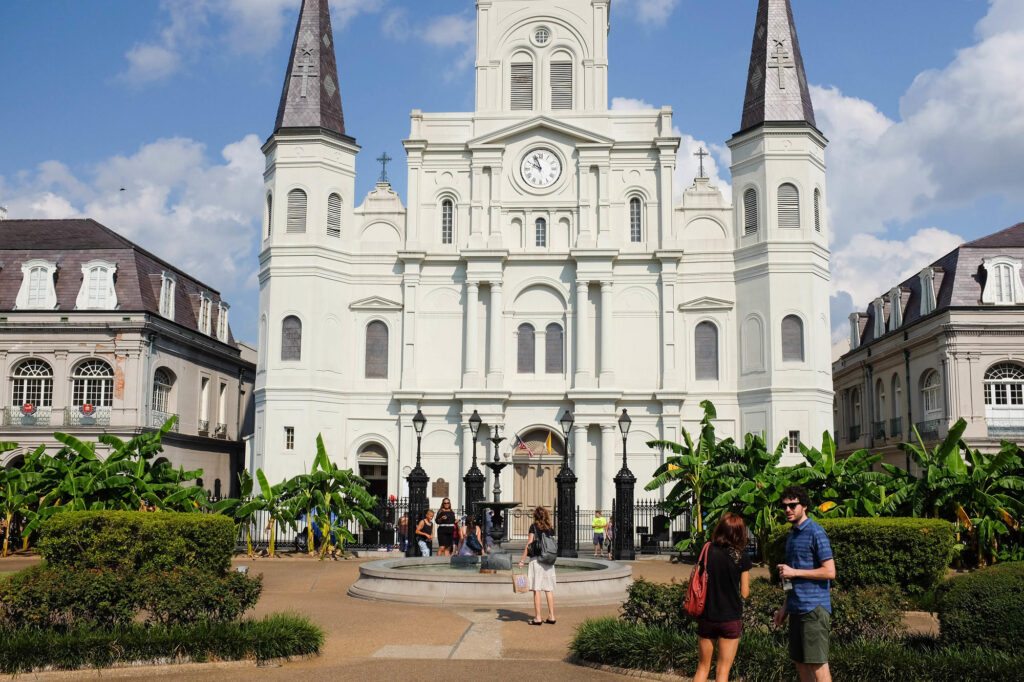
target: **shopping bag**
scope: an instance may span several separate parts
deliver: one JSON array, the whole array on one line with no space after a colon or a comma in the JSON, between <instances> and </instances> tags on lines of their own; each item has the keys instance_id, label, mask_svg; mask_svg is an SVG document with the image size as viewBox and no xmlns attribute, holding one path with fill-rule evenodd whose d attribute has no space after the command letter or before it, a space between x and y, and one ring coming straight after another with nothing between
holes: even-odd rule
<instances>
[{"instance_id":1,"label":"shopping bag","mask_svg":"<svg viewBox=\"0 0 1024 682\"><path fill-rule=\"evenodd\" d=\"M525 593L530 591L528 577L526 570L516 568L518 569L513 569L512 576L513 587L516 594Z\"/></svg>"}]
</instances>

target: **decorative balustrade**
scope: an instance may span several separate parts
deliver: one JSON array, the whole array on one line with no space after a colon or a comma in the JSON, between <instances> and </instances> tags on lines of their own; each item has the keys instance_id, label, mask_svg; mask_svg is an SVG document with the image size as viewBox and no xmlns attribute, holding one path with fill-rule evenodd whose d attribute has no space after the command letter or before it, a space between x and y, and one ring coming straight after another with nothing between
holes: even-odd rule
<instances>
[{"instance_id":1,"label":"decorative balustrade","mask_svg":"<svg viewBox=\"0 0 1024 682\"><path fill-rule=\"evenodd\" d=\"M227 424L223 423L218 423L214 433L214 437L221 439L227 439Z\"/></svg>"},{"instance_id":2,"label":"decorative balustrade","mask_svg":"<svg viewBox=\"0 0 1024 682\"><path fill-rule=\"evenodd\" d=\"M856 442L860 439L861 435L861 427L858 425L854 426L850 426L848 433L848 442L852 443Z\"/></svg>"},{"instance_id":3,"label":"decorative balustrade","mask_svg":"<svg viewBox=\"0 0 1024 682\"><path fill-rule=\"evenodd\" d=\"M112 409L109 407L98 407L92 406L90 411L85 411L77 407L67 407L64 411L64 426L109 426L111 422L111 415Z\"/></svg>"},{"instance_id":4,"label":"decorative balustrade","mask_svg":"<svg viewBox=\"0 0 1024 682\"><path fill-rule=\"evenodd\" d=\"M51 421L51 407L36 407L34 413L30 414L23 413L21 406L16 407L12 406L3 408L3 422L5 426L16 428L29 428L39 426L49 426Z\"/></svg>"},{"instance_id":5,"label":"decorative balustrade","mask_svg":"<svg viewBox=\"0 0 1024 682\"><path fill-rule=\"evenodd\" d=\"M1024 419L1020 418L1015 419L1011 418L1007 418L999 419L990 417L987 421L988 436L1001 438L1010 437L1024 437Z\"/></svg>"},{"instance_id":6,"label":"decorative balustrade","mask_svg":"<svg viewBox=\"0 0 1024 682\"><path fill-rule=\"evenodd\" d=\"M199 435L205 436L209 434L209 420L204 420L202 419L198 421L198 431Z\"/></svg>"},{"instance_id":7,"label":"decorative balustrade","mask_svg":"<svg viewBox=\"0 0 1024 682\"><path fill-rule=\"evenodd\" d=\"M902 426L902 418L894 418L890 420L890 429L889 433L890 437L896 437L902 435L903 431Z\"/></svg>"},{"instance_id":8,"label":"decorative balustrade","mask_svg":"<svg viewBox=\"0 0 1024 682\"><path fill-rule=\"evenodd\" d=\"M876 421L872 423L872 437L877 440L882 440L886 439L886 423L884 419L880 421Z\"/></svg>"},{"instance_id":9,"label":"decorative balustrade","mask_svg":"<svg viewBox=\"0 0 1024 682\"><path fill-rule=\"evenodd\" d=\"M178 414L154 410L151 417L151 426L155 428L162 428L167 421L174 417L178 416ZM172 432L179 432L180 419L174 423L171 429Z\"/></svg>"},{"instance_id":10,"label":"decorative balustrade","mask_svg":"<svg viewBox=\"0 0 1024 682\"><path fill-rule=\"evenodd\" d=\"M942 419L933 419L919 422L914 425L922 438L938 439L939 435L940 427L942 423Z\"/></svg>"}]
</instances>

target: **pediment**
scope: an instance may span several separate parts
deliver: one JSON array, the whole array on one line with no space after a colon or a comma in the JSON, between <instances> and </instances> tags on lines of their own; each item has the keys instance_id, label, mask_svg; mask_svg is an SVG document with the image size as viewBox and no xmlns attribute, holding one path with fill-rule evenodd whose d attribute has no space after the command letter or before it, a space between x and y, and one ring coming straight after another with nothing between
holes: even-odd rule
<instances>
[{"instance_id":1,"label":"pediment","mask_svg":"<svg viewBox=\"0 0 1024 682\"><path fill-rule=\"evenodd\" d=\"M356 301L350 304L349 309L354 310L391 311L402 310L402 304L379 296L372 296L367 298Z\"/></svg>"},{"instance_id":2,"label":"pediment","mask_svg":"<svg viewBox=\"0 0 1024 682\"><path fill-rule=\"evenodd\" d=\"M723 310L731 310L734 306L734 302L713 297L701 297L678 305L680 311L700 311Z\"/></svg>"},{"instance_id":3,"label":"pediment","mask_svg":"<svg viewBox=\"0 0 1024 682\"><path fill-rule=\"evenodd\" d=\"M473 139L469 143L469 147L501 144L510 138L515 137L534 130L544 130L556 133L573 139L579 144L603 144L610 145L614 143L613 139L592 132L585 129L544 116L538 116Z\"/></svg>"}]
</instances>

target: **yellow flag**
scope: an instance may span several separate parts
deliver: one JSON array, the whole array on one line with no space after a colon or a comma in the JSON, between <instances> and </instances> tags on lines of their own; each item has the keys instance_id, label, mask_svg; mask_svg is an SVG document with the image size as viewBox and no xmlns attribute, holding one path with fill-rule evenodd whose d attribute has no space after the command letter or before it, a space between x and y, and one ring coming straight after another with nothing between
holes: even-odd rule
<instances>
[{"instance_id":1,"label":"yellow flag","mask_svg":"<svg viewBox=\"0 0 1024 682\"><path fill-rule=\"evenodd\" d=\"M552 432L549 430L548 436L546 442L547 454L553 454L552 443Z\"/></svg>"}]
</instances>

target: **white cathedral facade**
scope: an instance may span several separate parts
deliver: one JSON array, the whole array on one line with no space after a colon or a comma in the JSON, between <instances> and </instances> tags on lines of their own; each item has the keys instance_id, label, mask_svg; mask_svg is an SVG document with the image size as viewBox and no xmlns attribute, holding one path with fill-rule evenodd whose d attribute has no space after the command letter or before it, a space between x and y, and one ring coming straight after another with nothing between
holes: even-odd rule
<instances>
[{"instance_id":1,"label":"white cathedral facade","mask_svg":"<svg viewBox=\"0 0 1024 682\"><path fill-rule=\"evenodd\" d=\"M477 0L476 111L464 113L413 113L407 140L408 194L405 202L383 182L358 205L354 194L357 142L345 132L327 0L304 0L274 133L265 144L265 213L260 254L259 360L255 391L257 420L252 466L263 468L272 483L309 469L320 433L333 460L368 477L378 493L406 495L405 477L415 464L417 441L411 417L423 411L422 464L433 484L442 478L456 507L464 502L462 478L473 461L473 438L467 421L476 409L483 420L478 457L494 458L493 433L505 437L498 454L514 463L501 474L502 499L552 506L564 442L558 419L567 408L576 415L569 445L581 509L609 508L624 446L615 420L625 408L633 420L626 447L639 498L657 497L643 489L665 454L644 444L653 439L681 440L681 428L696 429L703 399L716 404L720 438L764 433L771 445L787 438L815 444L832 425L828 235L823 137L815 124L789 0L760 0L740 131L730 141L735 206L701 177L674 202L673 181L680 139L672 135L673 110L611 111L608 106L609 0Z\"/></svg>"}]
</instances>

